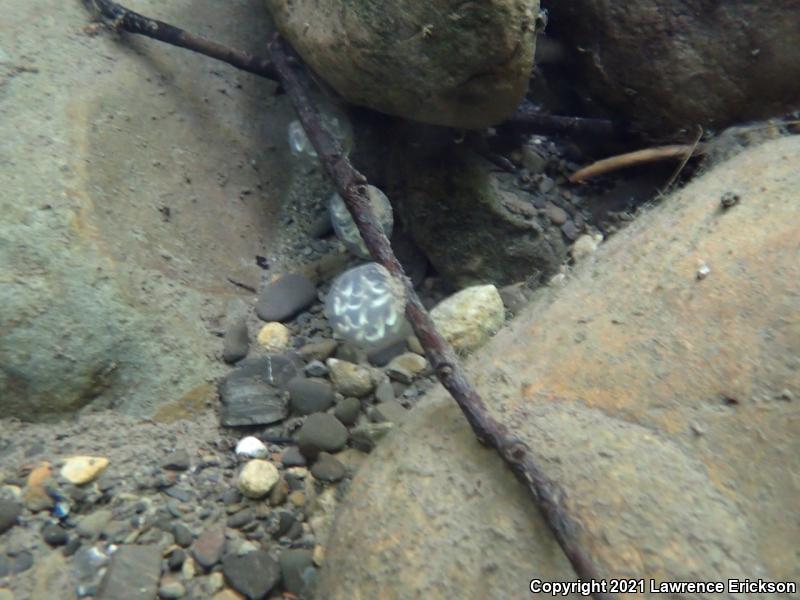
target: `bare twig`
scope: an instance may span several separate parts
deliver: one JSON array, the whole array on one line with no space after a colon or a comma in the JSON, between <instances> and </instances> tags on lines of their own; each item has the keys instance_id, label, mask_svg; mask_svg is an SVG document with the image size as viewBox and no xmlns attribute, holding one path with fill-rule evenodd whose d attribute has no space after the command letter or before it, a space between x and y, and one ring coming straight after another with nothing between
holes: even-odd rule
<instances>
[{"instance_id":1,"label":"bare twig","mask_svg":"<svg viewBox=\"0 0 800 600\"><path fill-rule=\"evenodd\" d=\"M569 181L573 183L579 182L611 172L646 163L678 158L687 160L693 156L703 154L708 150L704 144L690 144L672 145L650 148L614 156L593 163L575 172L569 177Z\"/></svg>"},{"instance_id":2,"label":"bare twig","mask_svg":"<svg viewBox=\"0 0 800 600\"><path fill-rule=\"evenodd\" d=\"M609 120L580 117L573 117L543 114L539 112L529 103L523 103L511 118L500 126L512 127L516 130L529 133L544 134L555 134L568 135L576 137L586 137L617 138L625 134L619 125Z\"/></svg>"},{"instance_id":3,"label":"bare twig","mask_svg":"<svg viewBox=\"0 0 800 600\"><path fill-rule=\"evenodd\" d=\"M699 144L704 132L703 128L698 125L697 128L697 134L690 148L686 153L680 163L671 176L659 194L659 196L663 196L668 192L679 176L692 156L696 153Z\"/></svg>"},{"instance_id":4,"label":"bare twig","mask_svg":"<svg viewBox=\"0 0 800 600\"><path fill-rule=\"evenodd\" d=\"M492 417L486 405L467 379L452 348L439 333L392 250L389 242L368 203L366 178L354 168L336 140L325 130L310 98L307 80L300 61L278 35L270 44L271 57L284 88L292 101L307 136L349 210L373 258L403 283L407 297L406 315L422 345L438 379L459 405L473 431L481 442L496 449L530 491L540 507L556 538L581 579L600 579L594 565L578 543L577 529L579 525L572 520L562 504L564 495L557 485L545 476L525 443L511 435L507 427ZM612 598L605 594L596 594L594 598Z\"/></svg>"},{"instance_id":5,"label":"bare twig","mask_svg":"<svg viewBox=\"0 0 800 600\"><path fill-rule=\"evenodd\" d=\"M89 9L109 22L115 29L141 35L164 42L168 44L184 48L227 63L239 69L277 81L277 74L268 59L252 55L197 36L169 24L143 16L109 0L83 0Z\"/></svg>"}]
</instances>

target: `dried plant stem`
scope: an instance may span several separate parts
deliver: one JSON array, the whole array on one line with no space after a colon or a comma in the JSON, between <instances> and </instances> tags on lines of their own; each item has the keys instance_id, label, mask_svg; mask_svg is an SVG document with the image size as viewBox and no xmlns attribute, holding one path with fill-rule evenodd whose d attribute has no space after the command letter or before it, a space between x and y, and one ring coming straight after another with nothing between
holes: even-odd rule
<instances>
[{"instance_id":1,"label":"dried plant stem","mask_svg":"<svg viewBox=\"0 0 800 600\"><path fill-rule=\"evenodd\" d=\"M569 181L573 183L582 182L588 179L619 170L646 163L672 159L682 159L686 161L693 156L705 153L708 148L703 144L691 144L671 145L644 149L611 157L597 161L577 171L570 176Z\"/></svg>"}]
</instances>

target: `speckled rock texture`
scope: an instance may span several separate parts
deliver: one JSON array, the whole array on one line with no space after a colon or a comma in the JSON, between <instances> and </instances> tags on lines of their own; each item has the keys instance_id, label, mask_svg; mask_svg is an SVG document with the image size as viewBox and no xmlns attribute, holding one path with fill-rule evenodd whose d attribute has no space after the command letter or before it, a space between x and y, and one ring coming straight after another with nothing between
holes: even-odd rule
<instances>
[{"instance_id":1,"label":"speckled rock texture","mask_svg":"<svg viewBox=\"0 0 800 600\"><path fill-rule=\"evenodd\" d=\"M468 362L469 374L493 413L533 449L546 474L565 488L567 509L581 522L579 541L594 557L600 572L607 577L644 577L659 580L724 580L728 577L797 580L800 526L794 518L800 482L787 474L800 452L800 403L800 205L795 200L800 184L800 137L788 137L746 150L673 194L603 246L575 272L564 288L549 288ZM429 595L475 599L524 596L531 577L572 582L577 578L527 493L493 451L481 447L451 399L438 387L373 453L355 478L331 535L318 593L327 599L403 599ZM727 192L739 194L740 204L723 210L719 199ZM710 268L704 279L697 278L699 260Z\"/></svg>"},{"instance_id":2,"label":"speckled rock texture","mask_svg":"<svg viewBox=\"0 0 800 600\"><path fill-rule=\"evenodd\" d=\"M553 0L542 3L550 12L548 31L566 42L578 66L577 86L594 101L610 106L626 119L655 134L668 134L697 125L719 128L745 120L779 115L800 106L800 0L782 0L765 3L746 0L715 1L701 0L648 0L633 2L621 0Z\"/></svg>"},{"instance_id":3,"label":"speckled rock texture","mask_svg":"<svg viewBox=\"0 0 800 600\"><path fill-rule=\"evenodd\" d=\"M502 121L513 113L525 93L533 62L538 0L486 0L479 2L400 0L389 2L374 0L342 0L321 3L315 0L266 0L280 30L314 70L349 102L393 115L429 123L468 128L480 128Z\"/></svg>"}]
</instances>

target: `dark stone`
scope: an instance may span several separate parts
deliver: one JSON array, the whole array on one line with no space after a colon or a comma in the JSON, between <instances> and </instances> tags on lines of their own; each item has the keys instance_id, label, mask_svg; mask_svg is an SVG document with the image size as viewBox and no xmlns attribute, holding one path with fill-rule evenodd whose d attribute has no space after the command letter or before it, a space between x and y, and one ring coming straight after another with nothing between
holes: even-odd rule
<instances>
[{"instance_id":1,"label":"dark stone","mask_svg":"<svg viewBox=\"0 0 800 600\"><path fill-rule=\"evenodd\" d=\"M194 493L192 489L186 487L180 486L172 486L162 491L163 493L170 497L174 498L182 502L187 502L191 501L194 497Z\"/></svg>"},{"instance_id":2,"label":"dark stone","mask_svg":"<svg viewBox=\"0 0 800 600\"><path fill-rule=\"evenodd\" d=\"M561 230L566 237L571 241L575 241L580 235L580 230L573 221L568 220L561 226Z\"/></svg>"},{"instance_id":3,"label":"dark stone","mask_svg":"<svg viewBox=\"0 0 800 600\"><path fill-rule=\"evenodd\" d=\"M172 533L176 543L183 548L189 547L192 543L194 539L190 529L184 523L175 523L172 528Z\"/></svg>"},{"instance_id":4,"label":"dark stone","mask_svg":"<svg viewBox=\"0 0 800 600\"><path fill-rule=\"evenodd\" d=\"M78 550L81 546L81 541L79 537L72 537L63 548L62 552L65 557L69 557L74 555Z\"/></svg>"},{"instance_id":5,"label":"dark stone","mask_svg":"<svg viewBox=\"0 0 800 600\"><path fill-rule=\"evenodd\" d=\"M297 521L293 514L288 511L282 511L278 513L277 522L277 526L274 535L275 538L285 537Z\"/></svg>"},{"instance_id":6,"label":"dark stone","mask_svg":"<svg viewBox=\"0 0 800 600\"><path fill-rule=\"evenodd\" d=\"M298 435L298 446L301 452L308 458L315 458L320 451L333 452L341 450L347 442L348 432L344 425L334 416L326 413L316 413L309 416L301 428Z\"/></svg>"},{"instance_id":7,"label":"dark stone","mask_svg":"<svg viewBox=\"0 0 800 600\"><path fill-rule=\"evenodd\" d=\"M317 298L317 292L313 282L303 275L295 274L287 274L268 284L261 290L256 306L256 312L259 318L265 321L285 321L290 319L312 304Z\"/></svg>"},{"instance_id":8,"label":"dark stone","mask_svg":"<svg viewBox=\"0 0 800 600\"><path fill-rule=\"evenodd\" d=\"M179 548L175 550L169 555L167 563L168 567L171 571L176 571L180 570L187 556L185 550Z\"/></svg>"},{"instance_id":9,"label":"dark stone","mask_svg":"<svg viewBox=\"0 0 800 600\"><path fill-rule=\"evenodd\" d=\"M333 387L329 382L322 379L316 378L295 377L288 383L287 388L290 395L290 404L293 411L300 415L308 415L317 412L323 412L333 405L334 401L334 392Z\"/></svg>"},{"instance_id":10,"label":"dark stone","mask_svg":"<svg viewBox=\"0 0 800 600\"><path fill-rule=\"evenodd\" d=\"M304 368L304 373L309 377L323 377L327 376L329 371L327 367L322 361L318 360L314 360L307 364Z\"/></svg>"},{"instance_id":11,"label":"dark stone","mask_svg":"<svg viewBox=\"0 0 800 600\"><path fill-rule=\"evenodd\" d=\"M235 529L239 529L244 527L253 521L255 517L254 513L252 509L247 508L239 511L229 517L226 523L228 527Z\"/></svg>"},{"instance_id":12,"label":"dark stone","mask_svg":"<svg viewBox=\"0 0 800 600\"><path fill-rule=\"evenodd\" d=\"M341 421L345 426L352 426L357 420L361 410L361 402L356 398L348 397L341 400L336 406L334 413L335 417Z\"/></svg>"},{"instance_id":13,"label":"dark stone","mask_svg":"<svg viewBox=\"0 0 800 600\"><path fill-rule=\"evenodd\" d=\"M161 552L157 545L121 545L112 556L110 565L100 585L97 599L102 600L150 600L156 599L161 569Z\"/></svg>"},{"instance_id":14,"label":"dark stone","mask_svg":"<svg viewBox=\"0 0 800 600\"><path fill-rule=\"evenodd\" d=\"M225 532L224 527L219 526L215 526L205 530L195 541L192 548L192 552L196 561L205 569L210 569L219 561L223 551L225 540Z\"/></svg>"},{"instance_id":15,"label":"dark stone","mask_svg":"<svg viewBox=\"0 0 800 600\"><path fill-rule=\"evenodd\" d=\"M303 575L307 569L314 569L311 551L303 549L287 549L282 552L279 558L279 561L283 583L286 590L298 596L302 597L308 593L306 581Z\"/></svg>"},{"instance_id":16,"label":"dark stone","mask_svg":"<svg viewBox=\"0 0 800 600\"><path fill-rule=\"evenodd\" d=\"M222 494L220 498L221 501L225 506L238 503L242 501L242 495L236 488L232 488L232 487L225 490Z\"/></svg>"},{"instance_id":17,"label":"dark stone","mask_svg":"<svg viewBox=\"0 0 800 600\"><path fill-rule=\"evenodd\" d=\"M290 446L281 454L281 463L285 468L296 467L305 467L307 463L306 459L296 446Z\"/></svg>"},{"instance_id":18,"label":"dark stone","mask_svg":"<svg viewBox=\"0 0 800 600\"><path fill-rule=\"evenodd\" d=\"M16 524L22 511L22 506L20 503L6 499L0 499L0 535Z\"/></svg>"},{"instance_id":19,"label":"dark stone","mask_svg":"<svg viewBox=\"0 0 800 600\"><path fill-rule=\"evenodd\" d=\"M393 383L388 379L384 379L376 386L375 395L376 399L380 402L386 402L395 400L396 396Z\"/></svg>"},{"instance_id":20,"label":"dark stone","mask_svg":"<svg viewBox=\"0 0 800 600\"><path fill-rule=\"evenodd\" d=\"M182 471L188 470L191 466L191 462L189 454L185 449L177 449L168 456L167 460L163 465L164 468L173 470Z\"/></svg>"},{"instance_id":21,"label":"dark stone","mask_svg":"<svg viewBox=\"0 0 800 600\"><path fill-rule=\"evenodd\" d=\"M339 343L335 340L329 339L324 339L308 343L299 348L298 352L303 359L310 361L315 360L324 361L331 356L332 356L337 349Z\"/></svg>"},{"instance_id":22,"label":"dark stone","mask_svg":"<svg viewBox=\"0 0 800 600\"><path fill-rule=\"evenodd\" d=\"M249 334L245 317L241 317L230 325L224 334L223 343L223 360L230 364L238 362L246 356L248 352L250 341Z\"/></svg>"},{"instance_id":23,"label":"dark stone","mask_svg":"<svg viewBox=\"0 0 800 600\"><path fill-rule=\"evenodd\" d=\"M68 540L68 535L66 530L56 523L49 523L43 527L41 533L45 542L51 546L62 546L66 544Z\"/></svg>"},{"instance_id":24,"label":"dark stone","mask_svg":"<svg viewBox=\"0 0 800 600\"><path fill-rule=\"evenodd\" d=\"M280 568L277 562L266 552L262 550L257 550L243 555L229 554L224 557L222 564L222 571L227 581L233 588L252 600L259 600L265 597L276 584L280 578Z\"/></svg>"},{"instance_id":25,"label":"dark stone","mask_svg":"<svg viewBox=\"0 0 800 600\"><path fill-rule=\"evenodd\" d=\"M367 357L368 361L373 365L381 367L386 365L394 358L406 352L406 341L403 336L399 339L391 340L387 343L379 347L368 352Z\"/></svg>"},{"instance_id":26,"label":"dark stone","mask_svg":"<svg viewBox=\"0 0 800 600\"><path fill-rule=\"evenodd\" d=\"M344 476L346 471L344 465L333 456L325 452L321 452L311 470L312 475L318 480L331 483L341 480Z\"/></svg>"}]
</instances>

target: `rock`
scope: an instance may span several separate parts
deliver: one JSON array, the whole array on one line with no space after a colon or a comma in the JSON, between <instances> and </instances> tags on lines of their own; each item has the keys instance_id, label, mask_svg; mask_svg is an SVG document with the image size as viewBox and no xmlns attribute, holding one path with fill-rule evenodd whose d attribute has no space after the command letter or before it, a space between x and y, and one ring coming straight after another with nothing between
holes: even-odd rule
<instances>
[{"instance_id":1,"label":"rock","mask_svg":"<svg viewBox=\"0 0 800 600\"><path fill-rule=\"evenodd\" d=\"M267 446L257 438L253 436L248 436L242 439L236 444L235 452L237 456L251 458L265 458L269 452Z\"/></svg>"},{"instance_id":2,"label":"rock","mask_svg":"<svg viewBox=\"0 0 800 600\"><path fill-rule=\"evenodd\" d=\"M288 416L288 407L281 390L270 382L278 380L270 369L270 362L273 366L283 364L283 368L294 375L296 371L294 365L281 363L274 357L266 357L250 364L245 368L238 368L220 381L219 390L221 404L220 419L223 426L238 426L265 425L282 420Z\"/></svg>"},{"instance_id":3,"label":"rock","mask_svg":"<svg viewBox=\"0 0 800 600\"><path fill-rule=\"evenodd\" d=\"M247 324L245 317L240 317L229 326L223 338L223 360L230 364L235 363L246 357L248 352L250 339Z\"/></svg>"},{"instance_id":4,"label":"rock","mask_svg":"<svg viewBox=\"0 0 800 600\"><path fill-rule=\"evenodd\" d=\"M281 32L312 68L349 102L396 116L458 128L483 128L508 118L516 109L526 91L533 60L538 1L494 0L478 4L439 7L428 3L404 0L384 5L377 12L371 4L355 0L345 0L322 7L311 1L267 0L268 5ZM387 84L386 73L403 73Z\"/></svg>"},{"instance_id":5,"label":"rock","mask_svg":"<svg viewBox=\"0 0 800 600\"><path fill-rule=\"evenodd\" d=\"M534 274L543 281L555 274L566 258L567 248L560 230L534 208L530 192L519 189L514 179L505 174L492 171L493 165L470 151L447 141L420 144L418 137L411 132L397 131L388 165L388 190L391 196L399 199L396 209L406 223L412 239L426 255L437 272L452 287L457 289L490 282L500 286L528 279Z\"/></svg>"},{"instance_id":6,"label":"rock","mask_svg":"<svg viewBox=\"0 0 800 600\"><path fill-rule=\"evenodd\" d=\"M239 511L229 517L226 523L227 527L234 529L240 529L253 522L255 515L252 509L247 508Z\"/></svg>"},{"instance_id":7,"label":"rock","mask_svg":"<svg viewBox=\"0 0 800 600\"><path fill-rule=\"evenodd\" d=\"M324 377L328 375L328 370L324 363L319 360L313 360L304 367L304 373L309 377Z\"/></svg>"},{"instance_id":8,"label":"rock","mask_svg":"<svg viewBox=\"0 0 800 600\"><path fill-rule=\"evenodd\" d=\"M796 261L800 204L792 201L800 184L800 135L754 147L701 175L603 244L591 264L578 265L562 288L547 288L508 326L467 362L467 374L491 411L527 445L548 478L557 481L570 501L568 510L581 525L581 538L599 571L666 580L691 580L695 573L721 581L745 571L774 580L791 579L797 567L793 551L800 543L800 528L790 527L800 483L786 476L786 457L799 455L794 404L776 401L772 394L799 381L796 357L800 352L800 331L788 325L798 314L800 262ZM414 597L434 588L444 598L514 597L535 564L536 577L546 581L572 581L577 577L524 487L496 454L481 446L449 396L438 386L415 407L404 424L381 444L360 469L338 511L316 594L329 600L349 598L354 589L364 596ZM719 207L720 192L733 187L747 200L727 212ZM694 277L698 257L715 266L702 282ZM742 348L757 360L742 368ZM692 430L695 423L703 428L702 442ZM724 403L721 392L740 402Z\"/></svg>"},{"instance_id":9,"label":"rock","mask_svg":"<svg viewBox=\"0 0 800 600\"><path fill-rule=\"evenodd\" d=\"M290 319L312 304L317 298L316 289L312 281L303 275L295 274L286 274L264 286L259 295L256 307L256 312L259 318L266 322L279 321L285 321Z\"/></svg>"},{"instance_id":10,"label":"rock","mask_svg":"<svg viewBox=\"0 0 800 600\"><path fill-rule=\"evenodd\" d=\"M370 371L366 368L348 361L330 358L327 363L331 379L337 391L345 396L351 396L359 398L369 394L374 388L374 383Z\"/></svg>"},{"instance_id":11,"label":"rock","mask_svg":"<svg viewBox=\"0 0 800 600\"><path fill-rule=\"evenodd\" d=\"M603 240L603 235L598 233L594 235L584 234L579 237L574 243L570 250L570 254L575 262L583 260L594 253L602 242Z\"/></svg>"},{"instance_id":12,"label":"rock","mask_svg":"<svg viewBox=\"0 0 800 600\"><path fill-rule=\"evenodd\" d=\"M187 471L191 466L191 459L187 450L182 448L174 450L170 453L167 459L162 466L166 469L178 471Z\"/></svg>"},{"instance_id":13,"label":"rock","mask_svg":"<svg viewBox=\"0 0 800 600\"><path fill-rule=\"evenodd\" d=\"M169 555L167 563L170 571L180 571L187 557L185 550L179 548L172 551Z\"/></svg>"},{"instance_id":14,"label":"rock","mask_svg":"<svg viewBox=\"0 0 800 600\"><path fill-rule=\"evenodd\" d=\"M270 353L279 353L283 351L288 347L290 339L290 331L286 326L278 322L271 322L265 324L258 333L257 340L260 346Z\"/></svg>"},{"instance_id":15,"label":"rock","mask_svg":"<svg viewBox=\"0 0 800 600\"><path fill-rule=\"evenodd\" d=\"M290 404L293 411L299 415L308 415L317 412L323 412L333 405L334 401L334 393L333 388L330 383L322 379L314 378L296 377L288 383L287 388L290 395Z\"/></svg>"},{"instance_id":16,"label":"rock","mask_svg":"<svg viewBox=\"0 0 800 600\"><path fill-rule=\"evenodd\" d=\"M237 481L237 487L245 497L257 499L264 497L278 481L280 477L278 470L273 464L265 460L258 459L254 459L247 462L240 472Z\"/></svg>"},{"instance_id":17,"label":"rock","mask_svg":"<svg viewBox=\"0 0 800 600\"><path fill-rule=\"evenodd\" d=\"M353 429L351 433L351 442L354 448L366 453L371 452L386 435L395 428L395 424L391 422L384 422L380 423L366 423Z\"/></svg>"},{"instance_id":18,"label":"rock","mask_svg":"<svg viewBox=\"0 0 800 600\"><path fill-rule=\"evenodd\" d=\"M209 570L220 560L224 546L225 540L225 529L221 526L215 525L203 531L199 537L194 542L192 549L192 554L199 565L207 570Z\"/></svg>"},{"instance_id":19,"label":"rock","mask_svg":"<svg viewBox=\"0 0 800 600\"><path fill-rule=\"evenodd\" d=\"M370 420L376 423L386 422L387 421L398 424L403 422L408 415L409 411L404 408L400 403L394 400L380 403L372 407L369 412Z\"/></svg>"},{"instance_id":20,"label":"rock","mask_svg":"<svg viewBox=\"0 0 800 600\"><path fill-rule=\"evenodd\" d=\"M269 496L269 502L271 507L279 506L285 502L288 496L289 492L288 484L284 478L281 478L278 482L272 489Z\"/></svg>"},{"instance_id":21,"label":"rock","mask_svg":"<svg viewBox=\"0 0 800 600\"><path fill-rule=\"evenodd\" d=\"M314 570L311 551L303 549L286 549L280 554L279 563L283 582L286 590L299 597L303 597L307 595L309 591L307 587L308 583L308 578L305 573L309 569Z\"/></svg>"},{"instance_id":22,"label":"rock","mask_svg":"<svg viewBox=\"0 0 800 600\"><path fill-rule=\"evenodd\" d=\"M68 535L66 530L56 523L47 523L42 529L42 537L47 544L51 546L62 546L66 544L68 540Z\"/></svg>"},{"instance_id":23,"label":"rock","mask_svg":"<svg viewBox=\"0 0 800 600\"><path fill-rule=\"evenodd\" d=\"M157 546L143 545L121 545L112 556L110 565L101 582L97 596L98 600L118 600L122 598L133 600L151 600L157 596L160 571L161 552Z\"/></svg>"},{"instance_id":24,"label":"rock","mask_svg":"<svg viewBox=\"0 0 800 600\"><path fill-rule=\"evenodd\" d=\"M243 555L229 554L223 559L222 568L226 581L235 589L245 595L249 599L254 600L263 599L276 584L280 577L280 568L277 562L266 552L262 550L257 550Z\"/></svg>"},{"instance_id":25,"label":"rock","mask_svg":"<svg viewBox=\"0 0 800 600\"><path fill-rule=\"evenodd\" d=\"M403 336L398 336L397 339L391 339L388 343L384 344L377 348L370 350L367 354L367 358L370 364L377 366L385 366L392 360L406 351L406 343Z\"/></svg>"},{"instance_id":26,"label":"rock","mask_svg":"<svg viewBox=\"0 0 800 600\"><path fill-rule=\"evenodd\" d=\"M305 467L307 462L305 458L296 446L290 446L282 453L281 462L285 468L296 467Z\"/></svg>"},{"instance_id":27,"label":"rock","mask_svg":"<svg viewBox=\"0 0 800 600\"><path fill-rule=\"evenodd\" d=\"M329 339L324 339L306 344L297 351L299 355L306 360L311 361L324 361L335 353L339 343L335 340Z\"/></svg>"},{"instance_id":28,"label":"rock","mask_svg":"<svg viewBox=\"0 0 800 600\"><path fill-rule=\"evenodd\" d=\"M393 379L409 385L416 376L422 373L427 367L427 360L422 356L411 352L407 352L396 357L386 366L385 371L387 375Z\"/></svg>"},{"instance_id":29,"label":"rock","mask_svg":"<svg viewBox=\"0 0 800 600\"><path fill-rule=\"evenodd\" d=\"M346 426L353 426L357 420L361 410L361 403L357 398L347 397L338 402L334 411L334 416L342 422Z\"/></svg>"},{"instance_id":30,"label":"rock","mask_svg":"<svg viewBox=\"0 0 800 600\"><path fill-rule=\"evenodd\" d=\"M183 548L188 548L192 543L194 539L192 532L184 523L177 523L172 526L172 531L176 544Z\"/></svg>"},{"instance_id":31,"label":"rock","mask_svg":"<svg viewBox=\"0 0 800 600\"><path fill-rule=\"evenodd\" d=\"M112 511L107 509L101 509L81 518L77 525L76 530L81 537L93 538L98 537L112 520Z\"/></svg>"},{"instance_id":32,"label":"rock","mask_svg":"<svg viewBox=\"0 0 800 600\"><path fill-rule=\"evenodd\" d=\"M66 459L60 471L61 477L74 485L83 485L94 480L105 470L109 463L109 459L104 457L82 456L74 456Z\"/></svg>"},{"instance_id":33,"label":"rock","mask_svg":"<svg viewBox=\"0 0 800 600\"><path fill-rule=\"evenodd\" d=\"M347 428L334 416L326 413L315 413L308 417L298 433L298 449L308 458L314 459L322 451L334 453L342 449L347 442L348 436Z\"/></svg>"},{"instance_id":34,"label":"rock","mask_svg":"<svg viewBox=\"0 0 800 600\"><path fill-rule=\"evenodd\" d=\"M396 396L394 386L389 378L385 378L377 385L375 392L375 397L378 402L386 402L395 400Z\"/></svg>"},{"instance_id":35,"label":"rock","mask_svg":"<svg viewBox=\"0 0 800 600\"><path fill-rule=\"evenodd\" d=\"M639 127L654 133L669 134L690 124L716 129L749 120L781 115L800 106L800 51L792 41L800 37L800 21L796 18L798 6L797 0L784 0L764 6L746 2L725 3L711 8L700 0L647 0L632 7L600 0L579 0L574 2L548 2L550 13L548 33L558 31L556 37L565 41L578 72L571 71L572 94L576 87L594 103L604 103ZM640 60L644 53L649 60Z\"/></svg>"},{"instance_id":36,"label":"rock","mask_svg":"<svg viewBox=\"0 0 800 600\"><path fill-rule=\"evenodd\" d=\"M53 507L55 502L47 491L47 488L50 483L52 472L50 463L46 462L41 462L33 469L28 476L24 493L25 506L32 512L36 512L49 509Z\"/></svg>"},{"instance_id":37,"label":"rock","mask_svg":"<svg viewBox=\"0 0 800 600\"><path fill-rule=\"evenodd\" d=\"M345 466L333 456L326 452L320 452L318 457L311 469L312 475L318 480L330 483L336 482L342 479L345 474Z\"/></svg>"},{"instance_id":38,"label":"rock","mask_svg":"<svg viewBox=\"0 0 800 600\"><path fill-rule=\"evenodd\" d=\"M163 578L158 589L159 598L168 599L176 599L184 597L186 594L186 589L180 580L168 575Z\"/></svg>"},{"instance_id":39,"label":"rock","mask_svg":"<svg viewBox=\"0 0 800 600\"><path fill-rule=\"evenodd\" d=\"M492 285L484 285L464 289L438 304L430 313L440 333L454 348L457 352L465 353L470 352L481 346L502 326L505 316L505 310L498 290Z\"/></svg>"},{"instance_id":40,"label":"rock","mask_svg":"<svg viewBox=\"0 0 800 600\"><path fill-rule=\"evenodd\" d=\"M25 596L31 600L51 600L55 598L66 600L76 600L76 595L74 589L74 580L72 576L72 572L61 552L51 552L42 559L38 561L30 578L34 581L34 586L29 596ZM0 600L4 596L0 592Z\"/></svg>"},{"instance_id":41,"label":"rock","mask_svg":"<svg viewBox=\"0 0 800 600\"><path fill-rule=\"evenodd\" d=\"M22 505L15 501L9 500L4 498L0 498L0 534L4 533L18 523L18 519L22 512Z\"/></svg>"}]
</instances>

